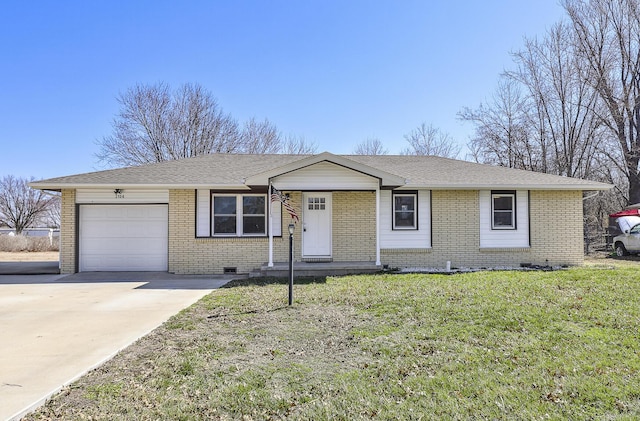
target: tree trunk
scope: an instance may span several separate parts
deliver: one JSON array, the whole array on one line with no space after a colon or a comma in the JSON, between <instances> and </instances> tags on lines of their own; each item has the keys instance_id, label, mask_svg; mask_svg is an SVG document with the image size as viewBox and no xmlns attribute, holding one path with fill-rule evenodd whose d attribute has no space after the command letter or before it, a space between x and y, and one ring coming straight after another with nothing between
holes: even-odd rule
<instances>
[{"instance_id":1,"label":"tree trunk","mask_svg":"<svg viewBox=\"0 0 640 421\"><path fill-rule=\"evenodd\" d=\"M630 161L635 161L635 163L629 163L629 185L629 205L637 204L640 203L640 175L637 170L638 166L638 160L639 159L635 158ZM633 165L633 168L630 166Z\"/></svg>"}]
</instances>

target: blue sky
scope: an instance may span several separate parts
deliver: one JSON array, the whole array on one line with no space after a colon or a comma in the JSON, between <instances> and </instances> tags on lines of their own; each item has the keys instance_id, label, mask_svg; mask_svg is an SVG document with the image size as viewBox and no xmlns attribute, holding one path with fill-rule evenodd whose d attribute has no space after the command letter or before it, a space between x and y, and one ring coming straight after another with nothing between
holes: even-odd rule
<instances>
[{"instance_id":1,"label":"blue sky","mask_svg":"<svg viewBox=\"0 0 640 421\"><path fill-rule=\"evenodd\" d=\"M97 140L111 133L111 121L118 110L117 95L138 83L151 84L163 81L175 88L184 83L198 83L213 93L223 110L239 120L268 118L285 134L301 135L319 145L319 151L350 153L364 138L377 137L395 154L406 146L403 136L425 121L452 135L463 146L474 130L455 116L464 106L475 107L493 94L500 72L513 66L509 53L522 47L522 37L542 36L547 28L565 16L556 0L513 0L335 1L331 0L287 1L63 1L5 1L0 19L0 175L45 178L102 169L95 158Z\"/></svg>"}]
</instances>

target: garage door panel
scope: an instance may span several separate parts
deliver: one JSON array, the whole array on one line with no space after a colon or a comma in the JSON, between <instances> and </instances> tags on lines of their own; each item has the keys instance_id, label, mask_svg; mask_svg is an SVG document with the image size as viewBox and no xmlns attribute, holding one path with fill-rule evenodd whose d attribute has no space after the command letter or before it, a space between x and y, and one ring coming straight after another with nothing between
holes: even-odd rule
<instances>
[{"instance_id":1,"label":"garage door panel","mask_svg":"<svg viewBox=\"0 0 640 421\"><path fill-rule=\"evenodd\" d=\"M106 222L92 221L92 225L84 226L82 234L84 238L138 238L142 237L147 238L167 238L163 231L166 231L166 221L153 223L149 221L133 221L129 220L129 224L123 224L117 221L110 221Z\"/></svg>"},{"instance_id":2,"label":"garage door panel","mask_svg":"<svg viewBox=\"0 0 640 421\"><path fill-rule=\"evenodd\" d=\"M80 271L166 271L168 267L168 205L82 205L80 209Z\"/></svg>"},{"instance_id":3,"label":"garage door panel","mask_svg":"<svg viewBox=\"0 0 640 421\"><path fill-rule=\"evenodd\" d=\"M151 258L147 255L134 255L119 257L111 257L100 254L102 255L93 255L85 256L83 271L116 271L120 270L135 271L153 271L164 270L162 269L157 269L162 265L164 265L165 259L157 257L155 258ZM123 267L126 269L110 269L113 268L117 268L119 267Z\"/></svg>"},{"instance_id":4,"label":"garage door panel","mask_svg":"<svg viewBox=\"0 0 640 421\"><path fill-rule=\"evenodd\" d=\"M166 246L163 239L159 238L155 241L148 241L147 239L129 238L108 238L106 239L85 239L82 247L85 256L92 254L117 254L121 257L127 254L149 255L166 251ZM147 250L142 254L140 250Z\"/></svg>"}]
</instances>

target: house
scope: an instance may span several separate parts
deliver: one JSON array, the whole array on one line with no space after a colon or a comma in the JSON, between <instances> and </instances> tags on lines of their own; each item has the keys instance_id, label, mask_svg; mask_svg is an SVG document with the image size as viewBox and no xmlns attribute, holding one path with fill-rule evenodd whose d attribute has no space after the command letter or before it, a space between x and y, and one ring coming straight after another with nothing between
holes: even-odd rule
<instances>
[{"instance_id":1,"label":"house","mask_svg":"<svg viewBox=\"0 0 640 421\"><path fill-rule=\"evenodd\" d=\"M428 156L346 156L323 153L312 155L258 155L214 154L161 163L61 177L30 183L33 188L62 192L61 231L61 269L64 274L82 271L166 271L183 274L246 273L288 262L288 225L294 220L294 259L296 263L360 264L369 268L394 267L444 267L449 261L454 266L477 267L516 266L523 263L563 265L583 264L583 236L582 203L583 191L606 190L612 186L596 182ZM293 219L287 209L294 210L300 221ZM288 195L287 207L277 199Z\"/></svg>"}]
</instances>

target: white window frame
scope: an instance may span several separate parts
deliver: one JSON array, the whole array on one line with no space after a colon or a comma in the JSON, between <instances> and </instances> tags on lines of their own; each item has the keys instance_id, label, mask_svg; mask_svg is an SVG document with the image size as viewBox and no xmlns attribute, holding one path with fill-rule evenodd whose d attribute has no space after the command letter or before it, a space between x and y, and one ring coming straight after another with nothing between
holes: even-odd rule
<instances>
[{"instance_id":1,"label":"white window frame","mask_svg":"<svg viewBox=\"0 0 640 421\"><path fill-rule=\"evenodd\" d=\"M240 211L240 217L243 220L240 222L240 226L237 230L238 233L241 233L241 236L249 237L258 236L266 236L268 228L267 219L268 212L267 211L268 204L267 201L267 194L246 194L244 195L239 195L239 201L241 206ZM264 207L261 214L244 214L244 197L262 197L264 200ZM244 233L244 216L250 216L255 217L262 216L264 231L260 233Z\"/></svg>"},{"instance_id":2,"label":"white window frame","mask_svg":"<svg viewBox=\"0 0 640 421\"><path fill-rule=\"evenodd\" d=\"M215 194L215 193L211 195L211 232L212 236L221 237L233 237L237 236L238 230L238 218L239 216L237 195L229 194ZM215 233L215 219L216 215L221 216L234 216L236 220L236 229L234 233ZM215 209L215 201L216 197L228 197L235 198L236 203L235 214L231 215L229 214L216 214Z\"/></svg>"},{"instance_id":3,"label":"white window frame","mask_svg":"<svg viewBox=\"0 0 640 421\"><path fill-rule=\"evenodd\" d=\"M268 211L267 194L233 194L217 193L211 193L211 210L210 214L211 218L211 237L263 237L267 236L268 228L268 223L267 219ZM234 215L236 219L236 229L234 233L215 233L215 197L234 197L236 200L236 214ZM265 205L264 212L261 214L247 214L254 216L263 216L265 230L261 233L251 233L245 234L243 225L244 221L243 204L244 197L263 197Z\"/></svg>"},{"instance_id":4,"label":"white window frame","mask_svg":"<svg viewBox=\"0 0 640 421\"><path fill-rule=\"evenodd\" d=\"M417 192L392 192L391 198L392 206L392 230L418 230L418 196ZM412 226L396 226L396 212L403 212L400 210L396 210L396 197L412 197L414 202L413 217L413 222Z\"/></svg>"},{"instance_id":5,"label":"white window frame","mask_svg":"<svg viewBox=\"0 0 640 421\"><path fill-rule=\"evenodd\" d=\"M491 191L491 230L517 230L517 217L516 212L517 204L516 191ZM507 197L511 199L511 211L499 210L494 209L495 199L504 198ZM511 212L511 225L495 225L495 216L497 212L504 213Z\"/></svg>"}]
</instances>

